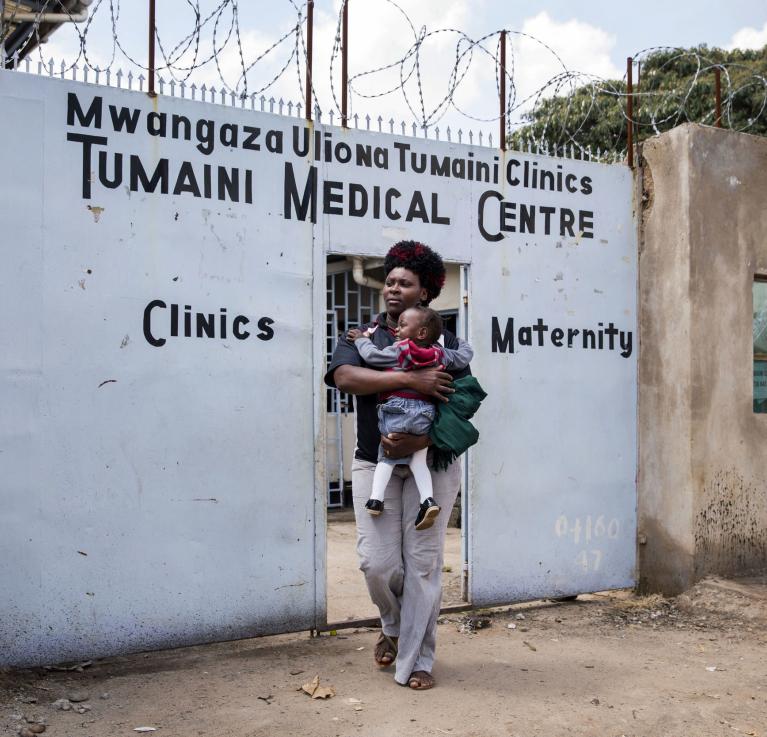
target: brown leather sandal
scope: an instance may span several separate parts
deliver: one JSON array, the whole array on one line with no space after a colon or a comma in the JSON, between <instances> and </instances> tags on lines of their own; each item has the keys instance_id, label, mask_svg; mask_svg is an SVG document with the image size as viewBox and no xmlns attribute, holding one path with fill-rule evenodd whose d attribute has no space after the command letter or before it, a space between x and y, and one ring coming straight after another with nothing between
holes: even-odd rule
<instances>
[{"instance_id":1,"label":"brown leather sandal","mask_svg":"<svg viewBox=\"0 0 767 737\"><path fill-rule=\"evenodd\" d=\"M384 668L389 666L395 661L398 650L397 642L399 638L389 636L382 632L376 642L374 649L374 658L379 667Z\"/></svg>"},{"instance_id":2,"label":"brown leather sandal","mask_svg":"<svg viewBox=\"0 0 767 737\"><path fill-rule=\"evenodd\" d=\"M414 690L428 690L434 687L436 683L431 673L421 670L412 672L408 680L408 687Z\"/></svg>"}]
</instances>

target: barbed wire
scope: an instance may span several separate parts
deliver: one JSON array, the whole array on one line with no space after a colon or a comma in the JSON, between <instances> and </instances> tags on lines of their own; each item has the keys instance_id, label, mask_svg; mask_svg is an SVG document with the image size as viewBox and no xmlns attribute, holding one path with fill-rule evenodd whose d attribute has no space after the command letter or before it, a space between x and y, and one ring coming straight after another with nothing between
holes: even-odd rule
<instances>
[{"instance_id":1,"label":"barbed wire","mask_svg":"<svg viewBox=\"0 0 767 737\"><path fill-rule=\"evenodd\" d=\"M347 88L350 112L359 100L363 105L381 101L406 108L418 129L427 132L453 113L470 122L489 124L505 119L504 137L519 145L586 151L598 141L604 151L622 151L629 125L642 138L686 121L713 124L719 115L722 125L737 131L767 130L767 63L752 64L724 59L722 52L650 46L633 55L639 73L633 96L636 111L629 121L625 103L628 94L626 78L610 80L569 68L557 51L544 41L522 31L498 29L475 38L460 29L418 27L397 0L377 0L401 21L406 47L387 62L351 73ZM280 86L298 92L298 100L304 100L307 56L307 2L286 0L288 19L284 29L271 44L257 54L244 40L239 0L212 0L212 6L203 13L202 0L178 0L179 11L170 25L155 28L159 60L155 70L176 83L186 83L200 70L213 70L220 91L244 100ZM81 65L103 74L117 65L129 64L144 75L148 70L143 53L129 48L121 27L125 14L120 0L93 0L85 24L66 23L77 35L78 54L62 67L62 74ZM0 48L13 39L16 54L35 53L44 65L45 14L58 13L74 21L76 5L66 0L45 0L27 28L15 19L22 13L17 2L6 2L5 18L0 29ZM317 74L309 81L313 108L340 115L338 60L342 53L342 22L346 0L342 0L332 35L328 78L320 85ZM493 79L497 101L503 78L507 93L502 113L497 102L495 114L474 114L460 96ZM525 55L542 51L554 72L546 82L526 87L516 70L524 67ZM437 83L425 73L425 63L437 57L444 81ZM719 113L710 88L715 74L722 75L721 106ZM507 38L507 65L501 65L501 39ZM289 82L285 73L295 63L297 84ZM99 58L89 46L108 49ZM326 22L323 43L330 43ZM100 20L107 30L94 31ZM104 33L112 34L105 44Z\"/></svg>"}]
</instances>

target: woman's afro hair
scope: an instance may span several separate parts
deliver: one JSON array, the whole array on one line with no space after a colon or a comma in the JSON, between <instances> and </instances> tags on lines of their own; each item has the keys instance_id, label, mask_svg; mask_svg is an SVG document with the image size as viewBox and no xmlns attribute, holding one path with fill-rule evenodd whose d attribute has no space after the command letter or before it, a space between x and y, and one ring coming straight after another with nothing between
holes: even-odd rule
<instances>
[{"instance_id":1,"label":"woman's afro hair","mask_svg":"<svg viewBox=\"0 0 767 737\"><path fill-rule=\"evenodd\" d=\"M427 290L427 300L422 304L427 304L438 297L445 282L445 269L443 261L440 255L424 244L414 241L400 241L390 248L384 260L384 271L387 276L394 268L404 268L410 270L418 276L421 286Z\"/></svg>"}]
</instances>

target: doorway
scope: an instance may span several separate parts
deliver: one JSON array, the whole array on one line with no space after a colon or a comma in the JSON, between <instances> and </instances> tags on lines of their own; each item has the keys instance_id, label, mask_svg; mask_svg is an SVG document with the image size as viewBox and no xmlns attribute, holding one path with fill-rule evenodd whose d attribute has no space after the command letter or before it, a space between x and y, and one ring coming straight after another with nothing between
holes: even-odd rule
<instances>
[{"instance_id":1,"label":"doorway","mask_svg":"<svg viewBox=\"0 0 767 737\"><path fill-rule=\"evenodd\" d=\"M362 573L358 569L356 550L356 534L351 494L351 467L356 441L354 398L335 389L326 388L327 434L326 453L327 503L327 622L332 623L376 617L377 612L369 597ZM380 290L384 281L383 259L331 255L327 257L326 286L326 350L328 364L338 339L350 328L369 323L380 311ZM464 471L461 490L456 507L450 511L451 518L446 539L443 573L443 607L464 604L466 600L467 543L464 536L466 515L466 475ZM431 305L443 318L447 329L465 338L468 324L466 310L467 266L446 263L446 281L442 295Z\"/></svg>"}]
</instances>

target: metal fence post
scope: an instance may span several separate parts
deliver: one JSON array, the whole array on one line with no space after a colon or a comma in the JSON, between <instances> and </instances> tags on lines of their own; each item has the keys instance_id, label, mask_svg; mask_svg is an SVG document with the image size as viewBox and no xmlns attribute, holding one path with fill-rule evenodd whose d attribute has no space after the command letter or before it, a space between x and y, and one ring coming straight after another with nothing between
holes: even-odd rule
<instances>
[{"instance_id":1,"label":"metal fence post","mask_svg":"<svg viewBox=\"0 0 767 737\"><path fill-rule=\"evenodd\" d=\"M306 51L307 55L306 64L306 87L305 110L305 116L308 121L312 121L312 82L313 60L313 18L314 0L307 0L307 46Z\"/></svg>"},{"instance_id":2,"label":"metal fence post","mask_svg":"<svg viewBox=\"0 0 767 737\"><path fill-rule=\"evenodd\" d=\"M719 66L714 68L715 78L715 126L721 128L722 126L721 94L721 70Z\"/></svg>"},{"instance_id":3,"label":"metal fence post","mask_svg":"<svg viewBox=\"0 0 767 737\"><path fill-rule=\"evenodd\" d=\"M348 123L347 95L348 91L348 8L349 0L343 0L342 39L342 106L341 115L343 128L348 128Z\"/></svg>"},{"instance_id":4,"label":"metal fence post","mask_svg":"<svg viewBox=\"0 0 767 737\"><path fill-rule=\"evenodd\" d=\"M155 44L156 30L155 7L155 0L149 0L148 37L148 95L152 97L156 96L155 87Z\"/></svg>"},{"instance_id":5,"label":"metal fence post","mask_svg":"<svg viewBox=\"0 0 767 737\"><path fill-rule=\"evenodd\" d=\"M637 63L637 71L636 88L635 92L636 96L633 107L633 116L636 122L631 124L634 135L636 154L635 159L637 166L642 166L642 161L640 149L640 125L641 85L641 70L642 66L641 61ZM634 91L632 91L632 99L634 96Z\"/></svg>"},{"instance_id":6,"label":"metal fence post","mask_svg":"<svg viewBox=\"0 0 767 737\"><path fill-rule=\"evenodd\" d=\"M502 151L506 151L506 30L501 31L500 48L500 142L500 147Z\"/></svg>"},{"instance_id":7,"label":"metal fence post","mask_svg":"<svg viewBox=\"0 0 767 737\"><path fill-rule=\"evenodd\" d=\"M633 82L632 78L633 68L633 58L628 56L627 61L627 144L628 164L630 168L634 169L633 136Z\"/></svg>"}]
</instances>

